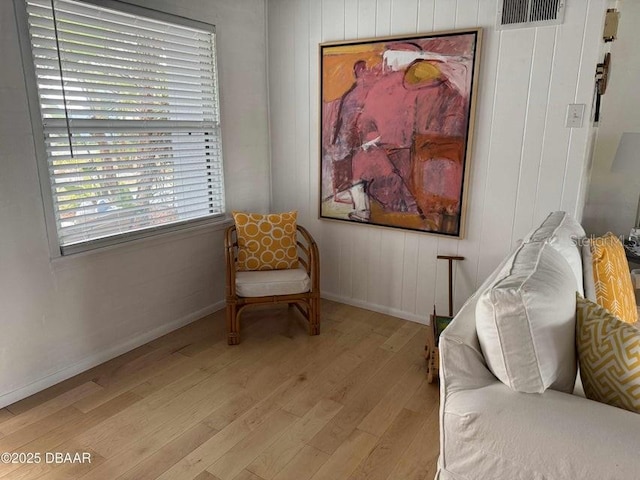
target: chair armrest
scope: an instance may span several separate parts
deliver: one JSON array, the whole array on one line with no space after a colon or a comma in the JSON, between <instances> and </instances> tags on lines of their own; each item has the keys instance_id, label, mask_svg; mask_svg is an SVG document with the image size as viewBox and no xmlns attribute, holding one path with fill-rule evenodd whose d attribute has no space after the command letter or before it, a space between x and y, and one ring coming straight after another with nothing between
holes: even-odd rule
<instances>
[{"instance_id":1,"label":"chair armrest","mask_svg":"<svg viewBox=\"0 0 640 480\"><path fill-rule=\"evenodd\" d=\"M226 273L226 295L228 300L231 297L235 297L236 293L236 284L235 280L236 266L236 250L237 244L235 240L236 232L236 225L230 225L225 232L225 251Z\"/></svg>"},{"instance_id":2,"label":"chair armrest","mask_svg":"<svg viewBox=\"0 0 640 480\"><path fill-rule=\"evenodd\" d=\"M320 267L319 251L316 243L312 235L304 227L297 225L298 232L304 241L305 243L298 241L298 246L305 255L306 259L299 255L299 260L305 268L310 278L312 286L311 292L319 292L319 281L320 275L319 271Z\"/></svg>"}]
</instances>

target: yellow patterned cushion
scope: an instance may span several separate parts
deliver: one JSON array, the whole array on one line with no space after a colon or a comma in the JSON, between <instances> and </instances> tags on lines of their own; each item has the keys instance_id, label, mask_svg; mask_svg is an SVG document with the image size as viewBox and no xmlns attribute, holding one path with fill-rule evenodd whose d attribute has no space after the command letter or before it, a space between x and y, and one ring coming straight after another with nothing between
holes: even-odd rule
<instances>
[{"instance_id":1,"label":"yellow patterned cushion","mask_svg":"<svg viewBox=\"0 0 640 480\"><path fill-rule=\"evenodd\" d=\"M238 246L237 267L239 271L273 270L297 268L298 262L296 228L297 211L278 214L265 214L234 212L233 216L236 224Z\"/></svg>"},{"instance_id":2,"label":"yellow patterned cushion","mask_svg":"<svg viewBox=\"0 0 640 480\"><path fill-rule=\"evenodd\" d=\"M577 295L577 330L576 334L581 378L585 394L587 398L632 411L640 414L640 331L634 326L623 322L602 307Z\"/></svg>"},{"instance_id":3,"label":"yellow patterned cushion","mask_svg":"<svg viewBox=\"0 0 640 480\"><path fill-rule=\"evenodd\" d=\"M593 272L597 303L608 310L614 315L623 321L629 323L635 323L638 319L634 290L631 280L630 273L623 245L617 237L610 232L602 237L593 238L590 240L592 256Z\"/></svg>"}]
</instances>

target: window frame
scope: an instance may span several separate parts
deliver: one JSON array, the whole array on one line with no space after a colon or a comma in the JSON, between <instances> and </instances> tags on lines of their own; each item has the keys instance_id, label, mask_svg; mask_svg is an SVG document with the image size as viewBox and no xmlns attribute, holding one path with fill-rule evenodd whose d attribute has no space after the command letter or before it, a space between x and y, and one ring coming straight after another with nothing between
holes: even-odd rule
<instances>
[{"instance_id":1,"label":"window frame","mask_svg":"<svg viewBox=\"0 0 640 480\"><path fill-rule=\"evenodd\" d=\"M54 259L129 243L165 234L174 234L178 232L188 232L194 229L199 230L206 227L213 227L217 230L224 228L230 223L226 207L226 195L224 142L222 142L223 117L221 104L220 65L217 44L214 52L217 65L217 90L221 137L222 165L223 169L222 178L224 206L222 213L204 218L191 219L91 240L63 247L59 241L54 203L54 196L49 175L49 167L44 135L44 128L41 115L37 81L30 38L26 0L13 0L25 82L35 152L50 256ZM131 4L118 0L73 0L78 2L111 9L156 20L216 33L216 29L214 25L185 17Z\"/></svg>"}]
</instances>

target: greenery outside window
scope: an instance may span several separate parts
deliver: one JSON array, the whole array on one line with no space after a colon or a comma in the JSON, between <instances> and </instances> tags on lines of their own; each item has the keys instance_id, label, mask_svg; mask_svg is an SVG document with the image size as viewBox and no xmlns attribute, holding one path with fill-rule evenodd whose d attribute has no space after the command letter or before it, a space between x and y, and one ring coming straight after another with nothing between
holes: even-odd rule
<instances>
[{"instance_id":1,"label":"greenery outside window","mask_svg":"<svg viewBox=\"0 0 640 480\"><path fill-rule=\"evenodd\" d=\"M160 20L137 7L134 13L118 2L101 2L62 0L25 0L46 154L53 213L61 254L71 253L146 235L167 227L175 227L224 215L224 188L214 26L165 15Z\"/></svg>"}]
</instances>

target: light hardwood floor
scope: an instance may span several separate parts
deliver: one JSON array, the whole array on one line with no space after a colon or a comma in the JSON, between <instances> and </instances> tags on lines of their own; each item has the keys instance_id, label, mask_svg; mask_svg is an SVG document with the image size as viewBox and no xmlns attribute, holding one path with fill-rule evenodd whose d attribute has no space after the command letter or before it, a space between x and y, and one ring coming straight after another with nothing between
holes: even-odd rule
<instances>
[{"instance_id":1,"label":"light hardwood floor","mask_svg":"<svg viewBox=\"0 0 640 480\"><path fill-rule=\"evenodd\" d=\"M413 480L434 478L438 447L438 386L426 384L426 368L423 356L426 328L414 323L333 302L322 301L322 335L309 338L300 315L293 309L277 307L248 310L243 316L241 345L227 347L222 310L0 411L0 452L41 453L42 461L37 464L0 464L0 479L49 479L276 480ZM46 464L45 452L90 452L92 463Z\"/></svg>"}]
</instances>

